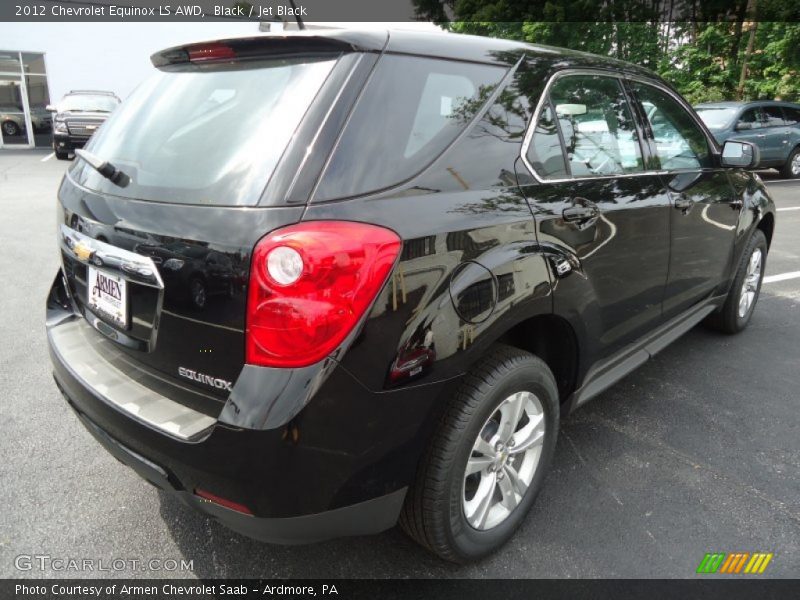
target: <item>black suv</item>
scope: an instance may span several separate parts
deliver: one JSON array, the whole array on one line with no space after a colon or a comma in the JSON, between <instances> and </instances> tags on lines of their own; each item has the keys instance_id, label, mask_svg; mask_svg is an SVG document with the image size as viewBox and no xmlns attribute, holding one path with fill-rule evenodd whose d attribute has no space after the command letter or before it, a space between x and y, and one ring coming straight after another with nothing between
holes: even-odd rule
<instances>
[{"instance_id":1,"label":"black suv","mask_svg":"<svg viewBox=\"0 0 800 600\"><path fill-rule=\"evenodd\" d=\"M75 149L82 148L99 127L105 122L109 115L122 101L112 92L89 90L73 90L63 96L57 106L47 105L47 111L56 113L53 120L53 141L52 146L57 159L66 160Z\"/></svg>"},{"instance_id":2,"label":"black suv","mask_svg":"<svg viewBox=\"0 0 800 600\"><path fill-rule=\"evenodd\" d=\"M59 190L59 239L62 263L47 302L47 332L57 385L84 425L111 453L151 482L240 533L267 541L292 543L383 531L397 523L424 546L449 560L464 561L484 556L513 535L540 490L555 448L560 419L622 378L702 320L730 334L746 327L754 312L775 221L775 208L759 178L744 170L758 162L757 150L748 143L728 142L721 150L686 101L653 73L633 65L567 50L459 35L349 31L246 38L171 48L151 57L158 71L115 112L68 171ZM226 292L189 304L191 278L174 274L211 250L225 260ZM87 234L120 225L146 236L147 242L127 249Z\"/></svg>"}]
</instances>

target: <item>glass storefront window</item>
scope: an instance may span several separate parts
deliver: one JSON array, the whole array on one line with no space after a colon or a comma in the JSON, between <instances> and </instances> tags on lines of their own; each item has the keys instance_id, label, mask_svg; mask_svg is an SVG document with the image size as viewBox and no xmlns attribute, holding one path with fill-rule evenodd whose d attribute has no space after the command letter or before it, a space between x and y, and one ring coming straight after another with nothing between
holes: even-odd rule
<instances>
[{"instance_id":1,"label":"glass storefront window","mask_svg":"<svg viewBox=\"0 0 800 600\"><path fill-rule=\"evenodd\" d=\"M15 51L0 50L0 146L21 147L27 146L48 147L51 143L51 126L52 116L45 108L50 103L46 72L44 54L38 53L22 53Z\"/></svg>"},{"instance_id":2,"label":"glass storefront window","mask_svg":"<svg viewBox=\"0 0 800 600\"><path fill-rule=\"evenodd\" d=\"M28 74L32 74L45 75L46 73L44 58L44 54L22 53L22 61L25 73Z\"/></svg>"}]
</instances>

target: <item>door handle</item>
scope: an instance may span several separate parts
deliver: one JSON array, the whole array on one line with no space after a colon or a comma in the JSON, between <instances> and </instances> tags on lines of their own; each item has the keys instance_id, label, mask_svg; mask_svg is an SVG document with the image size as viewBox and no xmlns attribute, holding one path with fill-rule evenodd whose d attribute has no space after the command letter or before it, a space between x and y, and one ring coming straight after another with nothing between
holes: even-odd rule
<instances>
[{"instance_id":1,"label":"door handle","mask_svg":"<svg viewBox=\"0 0 800 600\"><path fill-rule=\"evenodd\" d=\"M598 209L594 206L588 206L576 205L563 210L562 215L564 220L568 222L577 222L590 220L598 215Z\"/></svg>"},{"instance_id":2,"label":"door handle","mask_svg":"<svg viewBox=\"0 0 800 600\"><path fill-rule=\"evenodd\" d=\"M675 198L674 203L674 207L685 212L691 209L695 202L694 200L684 195L680 195Z\"/></svg>"},{"instance_id":3,"label":"door handle","mask_svg":"<svg viewBox=\"0 0 800 600\"><path fill-rule=\"evenodd\" d=\"M765 138L766 136L766 134L759 134L755 137L761 138Z\"/></svg>"}]
</instances>

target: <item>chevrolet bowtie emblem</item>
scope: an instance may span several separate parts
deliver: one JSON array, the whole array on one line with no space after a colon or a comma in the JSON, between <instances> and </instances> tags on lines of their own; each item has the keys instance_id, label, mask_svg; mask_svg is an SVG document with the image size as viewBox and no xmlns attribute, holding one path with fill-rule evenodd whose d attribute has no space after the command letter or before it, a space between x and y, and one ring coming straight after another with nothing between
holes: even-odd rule
<instances>
[{"instance_id":1,"label":"chevrolet bowtie emblem","mask_svg":"<svg viewBox=\"0 0 800 600\"><path fill-rule=\"evenodd\" d=\"M75 255L79 260L84 261L88 261L93 254L94 250L84 242L81 241L73 246L73 251Z\"/></svg>"}]
</instances>

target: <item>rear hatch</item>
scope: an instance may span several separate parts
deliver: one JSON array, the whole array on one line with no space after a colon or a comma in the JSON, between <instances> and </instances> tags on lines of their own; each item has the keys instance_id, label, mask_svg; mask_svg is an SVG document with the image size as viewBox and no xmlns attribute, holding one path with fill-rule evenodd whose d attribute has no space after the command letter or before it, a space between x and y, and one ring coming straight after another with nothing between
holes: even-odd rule
<instances>
[{"instance_id":1,"label":"rear hatch","mask_svg":"<svg viewBox=\"0 0 800 600\"><path fill-rule=\"evenodd\" d=\"M341 71L352 69L340 45L322 44L312 49L306 40L298 53L289 42L281 53L238 55L236 45L207 44L205 53L196 47L154 56L159 71L143 84L120 106L91 140L87 150L125 173L131 180L124 188L105 178L85 161L76 158L60 187L59 237L65 275L75 304L96 333L88 336L99 349L114 347L103 355L148 387L174 390L177 384L189 393L174 400L197 405L197 396L212 400L195 407L211 413L228 395L244 364L244 335L250 260L256 241L271 230L300 220L305 203L290 204L285 195L270 196L270 182L284 166L305 132L315 102L330 102L330 86L341 86Z\"/></svg>"}]
</instances>

